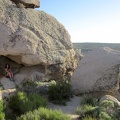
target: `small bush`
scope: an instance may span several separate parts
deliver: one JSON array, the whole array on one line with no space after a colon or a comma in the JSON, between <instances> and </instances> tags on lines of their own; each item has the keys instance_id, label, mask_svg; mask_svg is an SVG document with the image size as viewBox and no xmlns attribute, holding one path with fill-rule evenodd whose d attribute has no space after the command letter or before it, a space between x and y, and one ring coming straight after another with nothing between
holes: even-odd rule
<instances>
[{"instance_id":1,"label":"small bush","mask_svg":"<svg viewBox=\"0 0 120 120\"><path fill-rule=\"evenodd\" d=\"M114 106L114 102L109 100L104 100L101 104L100 106L106 109L106 110L110 108L110 107L113 108Z\"/></svg>"},{"instance_id":2,"label":"small bush","mask_svg":"<svg viewBox=\"0 0 120 120\"><path fill-rule=\"evenodd\" d=\"M25 112L32 111L35 109L39 108L40 107L45 107L46 105L46 100L44 99L40 96L36 94L29 94L22 92L18 92L18 93L11 97L9 103L9 107L15 112L19 113L20 114L24 114Z\"/></svg>"},{"instance_id":3,"label":"small bush","mask_svg":"<svg viewBox=\"0 0 120 120\"><path fill-rule=\"evenodd\" d=\"M82 119L83 120L97 120L97 119L91 116L87 116Z\"/></svg>"},{"instance_id":4,"label":"small bush","mask_svg":"<svg viewBox=\"0 0 120 120\"><path fill-rule=\"evenodd\" d=\"M114 107L114 102L109 100L105 100L101 103L100 104L99 106L98 104L98 100L94 98L90 97L86 98L88 97L84 97L81 102L82 105L79 107L78 107L76 111L77 111L77 113L79 116L81 120L96 120L94 119L99 120L120 120L120 108L118 107L119 108Z\"/></svg>"},{"instance_id":5,"label":"small bush","mask_svg":"<svg viewBox=\"0 0 120 120\"><path fill-rule=\"evenodd\" d=\"M0 120L5 120L4 107L3 101L1 99L0 101Z\"/></svg>"},{"instance_id":6,"label":"small bush","mask_svg":"<svg viewBox=\"0 0 120 120\"><path fill-rule=\"evenodd\" d=\"M111 116L110 116L105 112L101 112L99 115L99 119L102 120L111 120Z\"/></svg>"},{"instance_id":7,"label":"small bush","mask_svg":"<svg viewBox=\"0 0 120 120\"><path fill-rule=\"evenodd\" d=\"M112 116L113 120L120 120L120 107L118 108L114 111L114 112Z\"/></svg>"},{"instance_id":8,"label":"small bush","mask_svg":"<svg viewBox=\"0 0 120 120\"><path fill-rule=\"evenodd\" d=\"M92 112L92 116L96 117L94 118L99 118L100 113L104 111L103 110L101 107L97 106L96 106L94 110Z\"/></svg>"},{"instance_id":9,"label":"small bush","mask_svg":"<svg viewBox=\"0 0 120 120\"><path fill-rule=\"evenodd\" d=\"M100 104L100 106L103 110L104 111L109 115L111 116L113 114L114 110L114 102L109 100L105 100L101 102L103 103Z\"/></svg>"},{"instance_id":10,"label":"small bush","mask_svg":"<svg viewBox=\"0 0 120 120\"><path fill-rule=\"evenodd\" d=\"M20 116L20 117L17 118L17 120L71 120L71 118L67 115L63 114L61 111L55 110L54 111L50 109L44 108L40 108L37 110L32 111L34 112L29 112L25 114Z\"/></svg>"},{"instance_id":11,"label":"small bush","mask_svg":"<svg viewBox=\"0 0 120 120\"><path fill-rule=\"evenodd\" d=\"M22 89L21 90L27 93L32 93L36 90L37 86L35 83L35 82L29 80L27 81L26 79L26 81L22 83Z\"/></svg>"},{"instance_id":12,"label":"small bush","mask_svg":"<svg viewBox=\"0 0 120 120\"><path fill-rule=\"evenodd\" d=\"M92 111L96 108L90 105L85 104L87 105L82 105L79 107L78 107L76 111L78 115L82 118L84 118L86 116L92 116Z\"/></svg>"},{"instance_id":13,"label":"small bush","mask_svg":"<svg viewBox=\"0 0 120 120\"><path fill-rule=\"evenodd\" d=\"M93 106L97 106L98 104L98 99L91 96L86 96L82 98L81 104L88 104Z\"/></svg>"},{"instance_id":14,"label":"small bush","mask_svg":"<svg viewBox=\"0 0 120 120\"><path fill-rule=\"evenodd\" d=\"M48 92L48 96L49 100L56 104L64 104L65 106L65 102L70 99L73 95L72 93L71 86L68 82L59 82L55 84L52 84L49 88Z\"/></svg>"},{"instance_id":15,"label":"small bush","mask_svg":"<svg viewBox=\"0 0 120 120\"><path fill-rule=\"evenodd\" d=\"M18 90L23 91L27 93L34 93L42 95L47 95L48 90L51 83L52 82L42 82L38 81L24 80L26 81L22 83L21 87L18 88L20 89Z\"/></svg>"},{"instance_id":16,"label":"small bush","mask_svg":"<svg viewBox=\"0 0 120 120\"><path fill-rule=\"evenodd\" d=\"M5 120L16 120L16 115L11 111L13 110L9 109L9 107L6 107L5 110Z\"/></svg>"}]
</instances>

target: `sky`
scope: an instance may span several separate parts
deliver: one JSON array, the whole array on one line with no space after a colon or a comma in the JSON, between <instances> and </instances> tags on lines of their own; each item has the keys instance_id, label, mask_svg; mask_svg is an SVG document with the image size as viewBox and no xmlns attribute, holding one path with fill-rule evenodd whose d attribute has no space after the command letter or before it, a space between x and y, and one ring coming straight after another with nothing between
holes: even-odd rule
<instances>
[{"instance_id":1,"label":"sky","mask_svg":"<svg viewBox=\"0 0 120 120\"><path fill-rule=\"evenodd\" d=\"M120 0L40 0L40 8L37 10L42 10L55 17L59 22L63 24L69 33L71 37L71 41L74 43L79 42L79 43L84 42L91 42L110 43L120 43Z\"/></svg>"}]
</instances>

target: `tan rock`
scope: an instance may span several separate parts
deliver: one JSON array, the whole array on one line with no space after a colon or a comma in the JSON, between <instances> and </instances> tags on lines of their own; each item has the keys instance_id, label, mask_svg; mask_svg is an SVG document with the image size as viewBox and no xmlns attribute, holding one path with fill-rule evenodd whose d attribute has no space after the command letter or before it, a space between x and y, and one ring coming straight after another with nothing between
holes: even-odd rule
<instances>
[{"instance_id":1,"label":"tan rock","mask_svg":"<svg viewBox=\"0 0 120 120\"><path fill-rule=\"evenodd\" d=\"M4 90L0 91L0 99L4 100L5 103L7 103L10 97L16 93L16 89L6 89L8 90Z\"/></svg>"},{"instance_id":2,"label":"tan rock","mask_svg":"<svg viewBox=\"0 0 120 120\"><path fill-rule=\"evenodd\" d=\"M2 85L5 90L7 89L11 89L16 88L16 86L14 82L9 80L9 78L1 78L0 81Z\"/></svg>"},{"instance_id":3,"label":"tan rock","mask_svg":"<svg viewBox=\"0 0 120 120\"><path fill-rule=\"evenodd\" d=\"M14 80L16 84L16 85L20 85L24 80L31 81L44 81L45 79L45 68L43 66L37 65L39 66L30 66L21 68L21 69L18 74L17 73L14 77Z\"/></svg>"},{"instance_id":4,"label":"tan rock","mask_svg":"<svg viewBox=\"0 0 120 120\"><path fill-rule=\"evenodd\" d=\"M113 50L109 48L103 48L90 52L86 55L84 57L79 63L77 68L76 69L73 75L71 80L71 84L73 88L74 93L77 94L93 92L100 92L104 91L107 92L111 92L119 89L119 85L120 79L119 73L120 55L120 51Z\"/></svg>"},{"instance_id":5,"label":"tan rock","mask_svg":"<svg viewBox=\"0 0 120 120\"><path fill-rule=\"evenodd\" d=\"M50 76L50 79L54 77L56 79L63 79L63 77L69 78L68 76L72 74L78 63L78 58L79 60L80 55L76 55L78 54L75 49L74 51L73 45L70 40L70 36L64 26L58 22L55 18L48 14L42 11L39 11L31 9L18 9L15 4L14 4L9 0L4 0L0 1L0 54L4 56L6 56L19 64L22 64L26 66L41 65L45 66L45 74L46 76ZM56 70L53 69L56 68Z\"/></svg>"},{"instance_id":6,"label":"tan rock","mask_svg":"<svg viewBox=\"0 0 120 120\"><path fill-rule=\"evenodd\" d=\"M20 6L18 5L22 4L26 7L24 8L39 8L40 6L40 0L10 0L13 1L19 8Z\"/></svg>"}]
</instances>

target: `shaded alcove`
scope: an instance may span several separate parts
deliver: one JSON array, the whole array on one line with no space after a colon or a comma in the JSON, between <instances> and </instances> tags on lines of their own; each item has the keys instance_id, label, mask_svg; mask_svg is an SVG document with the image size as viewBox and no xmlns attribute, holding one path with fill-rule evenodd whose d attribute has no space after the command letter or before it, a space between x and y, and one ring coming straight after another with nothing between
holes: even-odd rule
<instances>
[{"instance_id":1,"label":"shaded alcove","mask_svg":"<svg viewBox=\"0 0 120 120\"><path fill-rule=\"evenodd\" d=\"M4 68L6 63L9 63L14 74L18 73L21 68L25 66L21 64L19 64L17 63L5 56L2 56L1 54L0 59L0 76L1 78L4 74Z\"/></svg>"}]
</instances>

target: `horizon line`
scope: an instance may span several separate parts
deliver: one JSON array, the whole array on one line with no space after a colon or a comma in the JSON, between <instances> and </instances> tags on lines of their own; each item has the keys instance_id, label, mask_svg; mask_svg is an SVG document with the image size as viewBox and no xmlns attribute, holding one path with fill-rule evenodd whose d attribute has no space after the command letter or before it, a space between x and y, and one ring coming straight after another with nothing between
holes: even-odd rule
<instances>
[{"instance_id":1,"label":"horizon line","mask_svg":"<svg viewBox=\"0 0 120 120\"><path fill-rule=\"evenodd\" d=\"M106 44L104 43L109 44L120 44L120 43L116 43L108 42L110 43L104 42L71 42L74 43L102 43Z\"/></svg>"}]
</instances>

